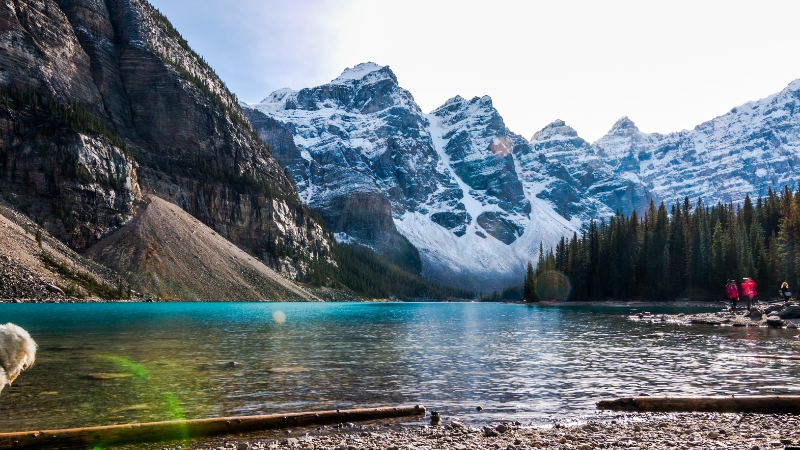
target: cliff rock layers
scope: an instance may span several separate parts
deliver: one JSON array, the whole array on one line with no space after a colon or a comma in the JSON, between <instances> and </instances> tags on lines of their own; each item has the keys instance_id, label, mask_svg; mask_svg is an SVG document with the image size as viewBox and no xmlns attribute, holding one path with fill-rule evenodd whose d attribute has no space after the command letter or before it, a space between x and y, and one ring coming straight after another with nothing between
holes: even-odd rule
<instances>
[{"instance_id":1,"label":"cliff rock layers","mask_svg":"<svg viewBox=\"0 0 800 450\"><path fill-rule=\"evenodd\" d=\"M329 255L329 241L321 226L306 213L289 178L267 148L251 130L235 98L207 64L188 45L162 14L144 0L4 0L0 5L0 196L76 250L85 250L132 219L144 194L151 194L174 203L223 236L289 276L302 275L309 261Z\"/></svg>"}]
</instances>

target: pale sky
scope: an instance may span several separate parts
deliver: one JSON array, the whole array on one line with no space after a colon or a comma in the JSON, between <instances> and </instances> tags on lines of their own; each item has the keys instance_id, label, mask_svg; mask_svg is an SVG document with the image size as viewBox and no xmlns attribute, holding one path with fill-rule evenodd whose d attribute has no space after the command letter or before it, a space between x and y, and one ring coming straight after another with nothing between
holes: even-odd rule
<instances>
[{"instance_id":1,"label":"pale sky","mask_svg":"<svg viewBox=\"0 0 800 450\"><path fill-rule=\"evenodd\" d=\"M203 55L233 92L246 102L258 102L276 89L312 87L329 82L346 68L369 60L392 68L402 87L410 91L424 112L429 112L457 94L467 98L489 94L508 127L526 138L556 119L562 119L590 143L605 134L619 117L629 116L642 131L666 133L692 127L727 112L739 104L775 93L800 76L800 1L596 0L513 1L417 0L150 0L165 14L199 54Z\"/></svg>"}]
</instances>

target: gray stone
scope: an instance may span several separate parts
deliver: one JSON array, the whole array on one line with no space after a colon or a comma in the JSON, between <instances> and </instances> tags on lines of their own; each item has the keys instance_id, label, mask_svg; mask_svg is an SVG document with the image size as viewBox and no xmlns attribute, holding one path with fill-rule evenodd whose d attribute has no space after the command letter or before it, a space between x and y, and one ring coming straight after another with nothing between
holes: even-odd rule
<instances>
[{"instance_id":1,"label":"gray stone","mask_svg":"<svg viewBox=\"0 0 800 450\"><path fill-rule=\"evenodd\" d=\"M778 316L782 319L793 319L800 318L800 306L789 306L778 313Z\"/></svg>"},{"instance_id":2,"label":"gray stone","mask_svg":"<svg viewBox=\"0 0 800 450\"><path fill-rule=\"evenodd\" d=\"M494 429L490 427L486 426L483 427L484 436L487 437L494 437L499 436L499 433Z\"/></svg>"},{"instance_id":3,"label":"gray stone","mask_svg":"<svg viewBox=\"0 0 800 450\"><path fill-rule=\"evenodd\" d=\"M768 316L766 320L767 325L771 327L780 327L784 326L784 321L782 320L777 316L775 315L771 315L773 316Z\"/></svg>"}]
</instances>

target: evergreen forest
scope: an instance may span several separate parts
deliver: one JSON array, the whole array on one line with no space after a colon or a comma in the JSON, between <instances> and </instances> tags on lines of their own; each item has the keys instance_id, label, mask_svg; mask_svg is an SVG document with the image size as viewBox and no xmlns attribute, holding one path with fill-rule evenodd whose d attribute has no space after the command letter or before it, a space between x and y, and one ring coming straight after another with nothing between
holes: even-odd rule
<instances>
[{"instance_id":1,"label":"evergreen forest","mask_svg":"<svg viewBox=\"0 0 800 450\"><path fill-rule=\"evenodd\" d=\"M537 265L529 263L522 290L524 299L530 301L551 299L554 274L570 282L569 300L643 299L654 300L673 300L681 298L714 300L724 298L724 287L728 279L735 279L740 285L743 277L755 279L760 298L776 297L781 282L788 281L791 290L800 285L800 193L785 187L782 192L768 191L766 197L759 197L754 203L748 195L742 203L706 205L700 200L693 205L688 198L667 208L662 202L657 209L653 200L642 217L635 210L628 218L618 212L607 221L593 221L579 234L575 232L571 238L563 237L554 249L541 249Z\"/></svg>"}]
</instances>

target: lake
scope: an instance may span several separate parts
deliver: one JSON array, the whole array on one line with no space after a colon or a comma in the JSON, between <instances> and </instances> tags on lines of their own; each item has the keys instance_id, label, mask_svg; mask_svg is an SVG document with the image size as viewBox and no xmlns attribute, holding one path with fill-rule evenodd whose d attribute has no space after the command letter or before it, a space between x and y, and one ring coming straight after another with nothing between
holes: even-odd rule
<instances>
[{"instance_id":1,"label":"lake","mask_svg":"<svg viewBox=\"0 0 800 450\"><path fill-rule=\"evenodd\" d=\"M618 305L544 307L508 304L446 303L124 303L120 304L0 304L0 323L13 322L28 330L39 345L36 364L0 393L0 431L13 431L231 415L245 415L410 404L419 404L470 423L504 419L538 423L553 418L592 419L607 413L595 411L595 401L631 395L798 394L800 362L744 358L745 354L798 354L797 330L672 325L629 322L626 315L645 310L655 313L698 311L683 307L649 307Z\"/></svg>"}]
</instances>

